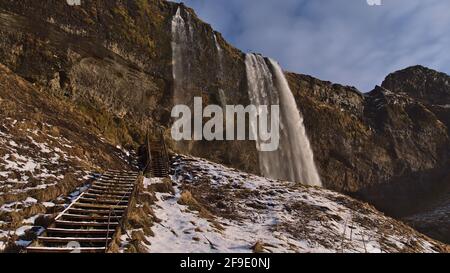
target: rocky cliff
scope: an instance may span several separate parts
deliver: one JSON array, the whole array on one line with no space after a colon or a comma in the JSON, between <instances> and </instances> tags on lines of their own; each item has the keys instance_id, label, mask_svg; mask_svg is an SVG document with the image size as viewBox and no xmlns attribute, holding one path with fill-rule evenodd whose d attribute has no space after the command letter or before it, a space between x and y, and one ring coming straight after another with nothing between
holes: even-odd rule
<instances>
[{"instance_id":1,"label":"rocky cliff","mask_svg":"<svg viewBox=\"0 0 450 273\"><path fill-rule=\"evenodd\" d=\"M449 143L448 130L444 122L431 110L429 106L401 91L392 91L383 87L378 87L366 94L362 94L355 89L325 82L306 76L289 74L290 81L301 109L306 116L305 120L316 154L316 158L327 186L341 191L359 193L364 197L376 202L378 198L385 199L377 205L400 214L407 210L409 194L417 193L414 199L420 200L435 186L440 189L439 182L444 183L444 178L448 175ZM402 202L388 201L395 200Z\"/></svg>"},{"instance_id":2,"label":"rocky cliff","mask_svg":"<svg viewBox=\"0 0 450 273\"><path fill-rule=\"evenodd\" d=\"M448 83L450 79L448 75L418 66L394 73L388 76L381 86L366 94L361 93L352 87L347 87L322 81L306 76L288 73L292 89L305 116L305 121L313 146L321 175L327 187L350 194L373 204L379 209L397 217L413 215L434 206L441 211L447 202L450 183L449 176L449 163L450 147L448 125ZM449 242L449 234L427 220L428 224L420 224L415 217L415 225L422 231L438 234L439 239Z\"/></svg>"},{"instance_id":3,"label":"rocky cliff","mask_svg":"<svg viewBox=\"0 0 450 273\"><path fill-rule=\"evenodd\" d=\"M137 145L142 142L145 130L150 124L170 127L170 113L173 103L172 97L173 89L171 40L171 22L179 4L162 1L88 1L79 6L72 7L61 1L1 1L0 24L1 39L0 60L15 72L46 90L73 102L89 115L93 116L107 137L117 143ZM188 54L190 63L188 97L201 96L207 104L223 102L218 91L222 90L226 95L225 101L230 104L248 104L245 69L242 53L231 46L207 24L199 20L193 10L183 6L181 14L188 24L192 37ZM258 172L256 152L253 144L238 142L223 143L191 142L179 146L181 151L203 156L254 172ZM218 45L222 50L219 58ZM244 153L234 153L238 150Z\"/></svg>"},{"instance_id":4,"label":"rocky cliff","mask_svg":"<svg viewBox=\"0 0 450 273\"><path fill-rule=\"evenodd\" d=\"M136 148L143 141L148 125L162 125L168 134L171 123L170 112L173 105L174 84L172 70L171 21L180 5L160 0L83 1L81 6L69 6L64 1L2 0L0 4L0 62L33 85L39 90L73 106L91 120L93 127L111 143ZM328 188L347 193L372 203L378 208L395 216L408 216L429 206L450 185L448 168L450 151L449 130L449 76L418 66L390 74L382 84L371 92L364 94L353 88L319 80L309 76L285 72L292 90L303 115L323 183ZM201 96L206 104L248 104L247 83L243 53L229 44L206 23L200 20L192 9L181 5L180 15L186 23L186 29L191 37L186 57L189 61L189 84L186 88L186 97ZM254 142L188 142L181 145L172 145L173 149L254 173L259 173L257 155Z\"/></svg>"}]
</instances>

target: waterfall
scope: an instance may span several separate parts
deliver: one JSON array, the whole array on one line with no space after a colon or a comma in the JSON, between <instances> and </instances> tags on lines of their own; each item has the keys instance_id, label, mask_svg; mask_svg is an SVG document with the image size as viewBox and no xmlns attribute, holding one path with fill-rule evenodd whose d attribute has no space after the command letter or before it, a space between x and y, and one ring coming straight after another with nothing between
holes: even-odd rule
<instances>
[{"instance_id":1,"label":"waterfall","mask_svg":"<svg viewBox=\"0 0 450 273\"><path fill-rule=\"evenodd\" d=\"M222 82L224 78L223 63L223 51L219 43L218 42L216 34L214 32L213 37L214 41L217 52L217 60L218 64L217 71L218 86L222 86ZM225 107L227 103L225 92L222 88L218 88L220 102L223 108L224 107Z\"/></svg>"},{"instance_id":2,"label":"waterfall","mask_svg":"<svg viewBox=\"0 0 450 273\"><path fill-rule=\"evenodd\" d=\"M213 37L217 51L219 58L219 60L221 60L223 55L221 54L223 54L222 49L219 43L218 42L216 34L213 34Z\"/></svg>"},{"instance_id":3,"label":"waterfall","mask_svg":"<svg viewBox=\"0 0 450 273\"><path fill-rule=\"evenodd\" d=\"M190 41L187 29L191 30L191 26L187 26L181 14L181 9L179 6L176 13L173 17L171 26L172 34L172 40L171 44L172 48L172 70L174 82L174 92L173 96L175 105L180 104L186 103L190 100L187 96L185 91L190 85L189 76L190 72L190 68L189 59L185 57L189 55L189 43Z\"/></svg>"},{"instance_id":4,"label":"waterfall","mask_svg":"<svg viewBox=\"0 0 450 273\"><path fill-rule=\"evenodd\" d=\"M260 168L263 175L270 178L292 181L315 186L321 186L322 184L314 162L313 152L303 123L303 118L297 107L294 97L283 72L278 63L270 59L267 62L262 56L254 54L247 54L245 62L248 81L248 89L250 100L253 105L280 105L280 145L278 150L271 152L259 151L259 158ZM258 124L252 124L252 130L256 133L255 129ZM257 148L261 144L257 139Z\"/></svg>"}]
</instances>

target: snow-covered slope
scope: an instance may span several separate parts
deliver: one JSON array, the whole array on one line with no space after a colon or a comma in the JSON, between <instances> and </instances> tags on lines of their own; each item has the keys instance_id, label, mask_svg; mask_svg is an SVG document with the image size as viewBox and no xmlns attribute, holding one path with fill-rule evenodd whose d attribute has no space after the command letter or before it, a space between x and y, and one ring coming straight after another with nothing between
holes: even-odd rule
<instances>
[{"instance_id":1,"label":"snow-covered slope","mask_svg":"<svg viewBox=\"0 0 450 273\"><path fill-rule=\"evenodd\" d=\"M151 229L153 234L147 235L141 242L143 251L152 252L250 252L254 251L275 252L434 252L449 251L448 247L432 240L398 221L385 216L370 206L338 193L320 188L308 187L288 182L271 180L248 174L197 158L177 156L173 164L175 173L171 176L175 194L168 192L159 192L153 193L154 185L161 184L162 180L154 178L144 180L144 186L150 195L155 195L156 199L152 206L152 216L155 220ZM122 235L121 251L127 251L130 241L132 230L128 230L128 235Z\"/></svg>"},{"instance_id":2,"label":"snow-covered slope","mask_svg":"<svg viewBox=\"0 0 450 273\"><path fill-rule=\"evenodd\" d=\"M91 177L89 174L96 170L101 170L100 166L83 152L78 143L59 134L56 127L46 123L39 125L32 121L13 119L6 116L0 125L0 253L9 244L15 242L19 247L29 244L37 234L43 231L45 223L50 221L57 213L65 208L81 191L85 182L89 181ZM117 156L122 157L124 162L126 155L120 149L116 149Z\"/></svg>"}]
</instances>

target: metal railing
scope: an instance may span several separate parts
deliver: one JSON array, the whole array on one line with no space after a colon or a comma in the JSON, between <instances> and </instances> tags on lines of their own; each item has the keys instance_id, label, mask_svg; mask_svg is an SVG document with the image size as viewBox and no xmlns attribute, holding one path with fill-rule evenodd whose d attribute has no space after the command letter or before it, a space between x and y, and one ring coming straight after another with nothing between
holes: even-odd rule
<instances>
[{"instance_id":1,"label":"metal railing","mask_svg":"<svg viewBox=\"0 0 450 273\"><path fill-rule=\"evenodd\" d=\"M165 142L164 133L163 127L159 127L160 139L161 147L163 147L163 158L165 165L167 171L169 171L170 166L169 163L169 157L167 147Z\"/></svg>"},{"instance_id":2,"label":"metal railing","mask_svg":"<svg viewBox=\"0 0 450 273\"><path fill-rule=\"evenodd\" d=\"M146 141L146 147L147 157L146 162L147 160L144 170L145 175L146 174L150 174L151 176L151 172L152 160L151 152L150 135L150 129L147 130Z\"/></svg>"}]
</instances>

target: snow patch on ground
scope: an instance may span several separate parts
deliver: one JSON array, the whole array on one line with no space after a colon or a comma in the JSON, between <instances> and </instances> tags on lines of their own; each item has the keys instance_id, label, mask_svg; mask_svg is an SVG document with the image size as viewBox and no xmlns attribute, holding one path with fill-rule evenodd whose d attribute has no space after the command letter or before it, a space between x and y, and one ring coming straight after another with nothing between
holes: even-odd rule
<instances>
[{"instance_id":1,"label":"snow patch on ground","mask_svg":"<svg viewBox=\"0 0 450 273\"><path fill-rule=\"evenodd\" d=\"M165 193L156 193L157 201L152 208L157 218L162 220L151 228L155 235L146 238L150 244L144 245L149 252L161 253L210 252L232 253L253 252L255 245L260 246L264 252L342 252L359 253L404 252L438 252L437 243L406 226L380 213L371 207L338 193L320 188L307 187L288 182L272 180L248 174L197 158L178 156L173 165L176 173L171 177L175 190L175 194ZM198 202L211 212L212 219L179 203L181 195L186 190L190 191ZM161 183L161 179L144 179L144 187L148 189L149 185Z\"/></svg>"}]
</instances>

